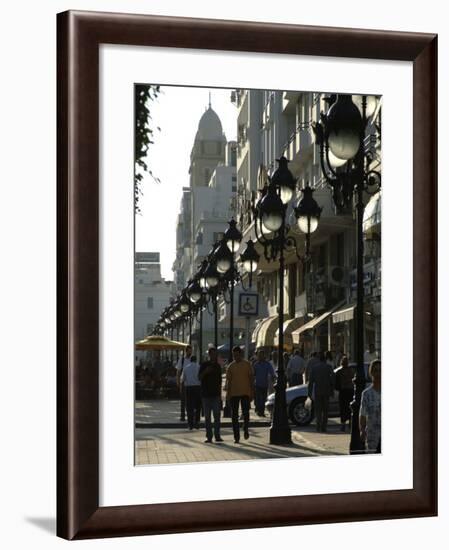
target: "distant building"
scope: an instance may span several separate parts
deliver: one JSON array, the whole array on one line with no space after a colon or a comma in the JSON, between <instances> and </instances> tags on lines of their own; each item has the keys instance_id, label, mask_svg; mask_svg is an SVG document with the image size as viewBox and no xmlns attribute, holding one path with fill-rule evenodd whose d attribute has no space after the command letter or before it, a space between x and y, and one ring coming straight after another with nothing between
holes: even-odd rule
<instances>
[{"instance_id":1,"label":"distant building","mask_svg":"<svg viewBox=\"0 0 449 550\"><path fill-rule=\"evenodd\" d=\"M234 199L237 187L236 164L236 142L227 142L219 117L209 104L199 122L190 156L189 179L190 186L184 189L177 221L176 236L176 257L173 267L176 293L180 293L211 249L213 244L220 239L227 227L227 223L234 213L235 201ZM207 344L213 341L213 317L205 310L203 317L203 346L205 350ZM198 339L198 326L194 321L193 330L193 341ZM220 335L226 330L221 326ZM220 343L226 339L220 337Z\"/></svg>"},{"instance_id":2,"label":"distant building","mask_svg":"<svg viewBox=\"0 0 449 550\"><path fill-rule=\"evenodd\" d=\"M134 325L134 333L135 341L143 338L152 332L162 311L168 304L173 293L173 283L162 278L161 273L160 258L158 252L136 252L135 257L135 302Z\"/></svg>"}]
</instances>

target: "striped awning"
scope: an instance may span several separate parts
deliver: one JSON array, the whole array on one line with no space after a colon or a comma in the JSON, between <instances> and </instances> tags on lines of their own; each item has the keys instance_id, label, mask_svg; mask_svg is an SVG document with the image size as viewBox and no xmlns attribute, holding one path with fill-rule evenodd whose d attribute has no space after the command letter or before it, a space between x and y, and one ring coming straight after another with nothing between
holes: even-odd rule
<instances>
[{"instance_id":1,"label":"striped awning","mask_svg":"<svg viewBox=\"0 0 449 550\"><path fill-rule=\"evenodd\" d=\"M252 338L252 342L256 344L256 348L267 347L272 347L275 345L274 340L275 333L278 326L279 319L278 315L274 315L276 316L271 316L264 319L258 324L253 333Z\"/></svg>"},{"instance_id":2,"label":"striped awning","mask_svg":"<svg viewBox=\"0 0 449 550\"><path fill-rule=\"evenodd\" d=\"M284 344L290 347L294 344L293 343L292 332L297 329L301 327L304 323L304 318L303 316L297 317L288 320L284 322L283 327L284 340ZM275 345L279 345L279 326L276 330L274 339Z\"/></svg>"},{"instance_id":3,"label":"striped awning","mask_svg":"<svg viewBox=\"0 0 449 550\"><path fill-rule=\"evenodd\" d=\"M343 308L339 310L334 312L332 315L332 321L334 324L352 320L354 317L354 312L356 308L356 304L353 304L349 306L347 305Z\"/></svg>"},{"instance_id":4,"label":"striped awning","mask_svg":"<svg viewBox=\"0 0 449 550\"><path fill-rule=\"evenodd\" d=\"M332 313L341 307L345 303L342 301L329 310L308 322L292 332L293 344L300 344L300 336L306 331L314 330L315 329L329 318Z\"/></svg>"}]
</instances>

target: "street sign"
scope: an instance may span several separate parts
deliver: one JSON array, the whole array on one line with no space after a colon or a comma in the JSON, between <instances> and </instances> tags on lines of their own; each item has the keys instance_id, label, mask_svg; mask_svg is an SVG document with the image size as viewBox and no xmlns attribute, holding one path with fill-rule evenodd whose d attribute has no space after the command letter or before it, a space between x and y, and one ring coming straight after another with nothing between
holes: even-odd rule
<instances>
[{"instance_id":1,"label":"street sign","mask_svg":"<svg viewBox=\"0 0 449 550\"><path fill-rule=\"evenodd\" d=\"M259 312L259 295L256 293L239 293L239 311L238 316L244 317L257 316Z\"/></svg>"}]
</instances>

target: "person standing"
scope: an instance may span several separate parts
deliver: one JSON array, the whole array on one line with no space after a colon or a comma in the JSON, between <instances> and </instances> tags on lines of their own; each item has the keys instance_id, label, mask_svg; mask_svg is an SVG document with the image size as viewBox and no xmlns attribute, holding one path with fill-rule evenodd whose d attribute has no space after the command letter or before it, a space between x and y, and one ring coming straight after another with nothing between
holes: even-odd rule
<instances>
[{"instance_id":1,"label":"person standing","mask_svg":"<svg viewBox=\"0 0 449 550\"><path fill-rule=\"evenodd\" d=\"M346 422L351 419L351 409L350 405L352 401L354 393L353 380L355 373L354 369L349 366L349 362L347 356L342 356L340 366L335 371L336 380L335 385L336 388L339 393L339 403L341 426L341 431L346 432Z\"/></svg>"},{"instance_id":2,"label":"person standing","mask_svg":"<svg viewBox=\"0 0 449 550\"><path fill-rule=\"evenodd\" d=\"M275 350L271 353L271 358L270 362L272 365L275 372L276 373L277 373L278 365L278 352L279 351Z\"/></svg>"},{"instance_id":3,"label":"person standing","mask_svg":"<svg viewBox=\"0 0 449 550\"><path fill-rule=\"evenodd\" d=\"M329 399L333 393L335 385L335 376L332 367L326 363L324 353L320 352L318 356L317 362L313 363L311 368L308 386L308 396L314 401L316 420L316 428L318 432L327 432L328 413Z\"/></svg>"},{"instance_id":4,"label":"person standing","mask_svg":"<svg viewBox=\"0 0 449 550\"><path fill-rule=\"evenodd\" d=\"M239 443L240 439L239 414L239 407L240 405L243 417L244 439L249 439L249 415L250 401L252 400L254 391L254 376L253 369L250 363L242 357L242 352L240 346L235 346L232 351L233 353L233 360L229 365L226 372L226 399L230 402L232 418L232 423L235 443Z\"/></svg>"},{"instance_id":5,"label":"person standing","mask_svg":"<svg viewBox=\"0 0 449 550\"><path fill-rule=\"evenodd\" d=\"M306 364L305 377L305 382L308 383L309 381L310 375L313 365L319 362L318 360L318 356L317 352L312 352L310 355L308 360Z\"/></svg>"},{"instance_id":6,"label":"person standing","mask_svg":"<svg viewBox=\"0 0 449 550\"><path fill-rule=\"evenodd\" d=\"M300 385L304 383L303 379L305 371L305 361L298 349L297 348L287 364L287 368L286 370L288 382L290 387Z\"/></svg>"},{"instance_id":7,"label":"person standing","mask_svg":"<svg viewBox=\"0 0 449 550\"><path fill-rule=\"evenodd\" d=\"M336 365L335 365L332 353L329 349L327 352L326 350L325 357L326 363L328 364L334 369Z\"/></svg>"},{"instance_id":8,"label":"person standing","mask_svg":"<svg viewBox=\"0 0 449 550\"><path fill-rule=\"evenodd\" d=\"M275 375L274 369L270 362L266 360L264 351L260 349L257 353L257 359L253 365L255 381L255 411L258 416L265 417L265 403L267 398L269 385L271 381L275 381L276 376Z\"/></svg>"},{"instance_id":9,"label":"person standing","mask_svg":"<svg viewBox=\"0 0 449 550\"><path fill-rule=\"evenodd\" d=\"M374 344L370 343L367 350L365 351L364 356L364 362L369 364L378 358L376 353Z\"/></svg>"},{"instance_id":10,"label":"person standing","mask_svg":"<svg viewBox=\"0 0 449 550\"><path fill-rule=\"evenodd\" d=\"M216 442L222 442L223 440L220 435L221 396L222 382L221 368L217 359L217 351L215 347L208 348L208 360L201 363L198 375L201 385L201 394L203 410L205 419L206 437L205 443L211 443L213 434ZM211 414L213 414L214 421L212 430Z\"/></svg>"},{"instance_id":11,"label":"person standing","mask_svg":"<svg viewBox=\"0 0 449 550\"><path fill-rule=\"evenodd\" d=\"M192 353L192 349L190 345L188 345L185 350L185 354L178 360L176 367L177 375L176 373L177 384L180 396L180 420L185 422L186 404L185 388L181 381L181 376L184 368L190 361Z\"/></svg>"},{"instance_id":12,"label":"person standing","mask_svg":"<svg viewBox=\"0 0 449 550\"><path fill-rule=\"evenodd\" d=\"M361 399L359 418L360 435L362 442L366 442L366 451L369 453L381 453L381 361L377 359L371 362L369 369L369 374L373 383L362 392Z\"/></svg>"},{"instance_id":13,"label":"person standing","mask_svg":"<svg viewBox=\"0 0 449 550\"><path fill-rule=\"evenodd\" d=\"M199 429L199 425L201 408L201 384L198 376L200 367L196 360L196 357L192 355L189 363L185 364L181 376L181 381L184 385L185 389L185 401L186 405L187 419L189 430L194 428Z\"/></svg>"}]
</instances>

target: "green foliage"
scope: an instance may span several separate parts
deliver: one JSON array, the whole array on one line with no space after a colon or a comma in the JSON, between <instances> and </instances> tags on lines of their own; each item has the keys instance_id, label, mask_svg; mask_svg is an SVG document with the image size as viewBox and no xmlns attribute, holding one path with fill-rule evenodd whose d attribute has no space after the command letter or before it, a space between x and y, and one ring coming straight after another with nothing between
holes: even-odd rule
<instances>
[{"instance_id":1,"label":"green foliage","mask_svg":"<svg viewBox=\"0 0 449 550\"><path fill-rule=\"evenodd\" d=\"M141 84L135 84L135 159L134 182L135 212L140 214L139 199L142 194L142 183L144 175L143 172L147 172L152 177L155 182L160 183L159 179L155 177L145 161L149 146L153 143L154 131L151 125L151 116L149 106L150 101L154 101L160 92L160 86Z\"/></svg>"}]
</instances>

